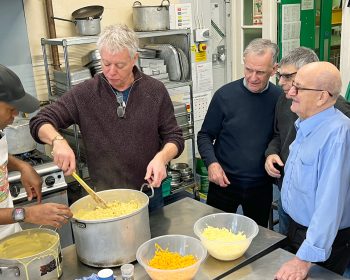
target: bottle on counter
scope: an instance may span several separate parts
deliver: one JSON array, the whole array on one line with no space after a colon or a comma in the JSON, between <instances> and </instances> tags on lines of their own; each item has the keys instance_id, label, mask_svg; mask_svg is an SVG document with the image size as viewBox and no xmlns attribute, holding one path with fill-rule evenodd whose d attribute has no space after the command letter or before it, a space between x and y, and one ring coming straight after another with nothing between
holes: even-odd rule
<instances>
[{"instance_id":1,"label":"bottle on counter","mask_svg":"<svg viewBox=\"0 0 350 280\"><path fill-rule=\"evenodd\" d=\"M122 280L134 280L134 265L132 264L125 264L121 266L121 272Z\"/></svg>"}]
</instances>

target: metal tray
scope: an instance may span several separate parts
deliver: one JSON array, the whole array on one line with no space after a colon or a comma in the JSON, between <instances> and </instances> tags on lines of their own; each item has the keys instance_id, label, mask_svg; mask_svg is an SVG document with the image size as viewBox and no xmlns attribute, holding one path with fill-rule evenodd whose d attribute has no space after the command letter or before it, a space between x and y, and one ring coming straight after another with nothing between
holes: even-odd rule
<instances>
[{"instance_id":1,"label":"metal tray","mask_svg":"<svg viewBox=\"0 0 350 280\"><path fill-rule=\"evenodd\" d=\"M170 44L150 44L145 46L146 48L158 50L159 54L157 52L157 56L163 59L164 59L165 63L167 66L167 71L169 74L169 79L173 81L180 81L181 79L181 67L178 53L175 47Z\"/></svg>"}]
</instances>

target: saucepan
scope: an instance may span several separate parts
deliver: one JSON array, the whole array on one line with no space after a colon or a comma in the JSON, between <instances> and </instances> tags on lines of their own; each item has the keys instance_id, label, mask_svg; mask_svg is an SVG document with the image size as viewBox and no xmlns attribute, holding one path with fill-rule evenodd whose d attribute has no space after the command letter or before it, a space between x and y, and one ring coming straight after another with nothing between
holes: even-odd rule
<instances>
[{"instance_id":1,"label":"saucepan","mask_svg":"<svg viewBox=\"0 0 350 280\"><path fill-rule=\"evenodd\" d=\"M82 19L70 20L62 18L57 17L53 17L53 19L54 19L71 22L74 23L76 31L78 34L83 36L90 35L97 35L100 33L101 29L100 25L101 17L96 18L90 17L86 19Z\"/></svg>"},{"instance_id":2,"label":"saucepan","mask_svg":"<svg viewBox=\"0 0 350 280\"><path fill-rule=\"evenodd\" d=\"M97 35L100 33L101 29L100 23L102 14L104 10L103 6L94 5L92 6L87 6L74 11L72 15L73 20L70 20L58 17L51 17L54 19L66 21L74 23L76 30L77 34L82 36L89 35Z\"/></svg>"}]
</instances>

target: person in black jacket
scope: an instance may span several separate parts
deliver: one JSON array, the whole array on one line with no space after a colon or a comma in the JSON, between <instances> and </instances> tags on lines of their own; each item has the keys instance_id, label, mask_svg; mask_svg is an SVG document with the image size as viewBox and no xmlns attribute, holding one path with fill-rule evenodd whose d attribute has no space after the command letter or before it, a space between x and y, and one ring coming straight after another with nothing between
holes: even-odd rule
<instances>
[{"instance_id":1,"label":"person in black jacket","mask_svg":"<svg viewBox=\"0 0 350 280\"><path fill-rule=\"evenodd\" d=\"M292 83L297 72L301 67L309 63L318 61L318 57L314 51L305 47L299 47L289 52L286 56L282 58L279 64L279 69L276 74L279 80L279 84L282 88L284 92L280 97L276 105L275 114L274 131L274 135L265 152L266 159L265 164L265 168L268 174L276 179L279 189L281 189L283 180L283 168L289 154L289 145L294 141L296 134L294 123L297 120L298 116L289 109L292 103L291 97L287 94L292 87ZM279 223L279 232L286 235L288 231L290 217L284 212L280 198L278 201ZM345 114L346 116L350 117L350 104L341 96L339 96L336 102L335 107Z\"/></svg>"},{"instance_id":2,"label":"person in black jacket","mask_svg":"<svg viewBox=\"0 0 350 280\"><path fill-rule=\"evenodd\" d=\"M210 183L207 198L207 204L227 212L236 212L238 206L242 205L244 214L257 222L260 226L267 226L272 199L272 181L264 169L265 158L264 153L273 135L274 108L281 93L281 89L269 82L269 78L274 75L277 69L278 46L269 40L263 39L255 39L247 47L244 52L244 78L229 83L220 88L215 94L210 104L201 129L198 134L197 140L199 152L208 169L208 175Z\"/></svg>"}]
</instances>

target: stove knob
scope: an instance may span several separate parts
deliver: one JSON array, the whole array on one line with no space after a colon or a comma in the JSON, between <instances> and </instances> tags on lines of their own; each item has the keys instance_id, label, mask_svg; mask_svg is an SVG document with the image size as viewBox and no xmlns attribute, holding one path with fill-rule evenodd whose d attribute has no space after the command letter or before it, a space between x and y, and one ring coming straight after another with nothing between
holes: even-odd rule
<instances>
[{"instance_id":1,"label":"stove knob","mask_svg":"<svg viewBox=\"0 0 350 280\"><path fill-rule=\"evenodd\" d=\"M10 192L12 197L17 197L19 195L20 191L20 187L17 185L10 185Z\"/></svg>"},{"instance_id":2,"label":"stove knob","mask_svg":"<svg viewBox=\"0 0 350 280\"><path fill-rule=\"evenodd\" d=\"M48 188L54 187L53 186L55 182L55 178L52 176L47 176L45 180L45 182Z\"/></svg>"}]
</instances>

